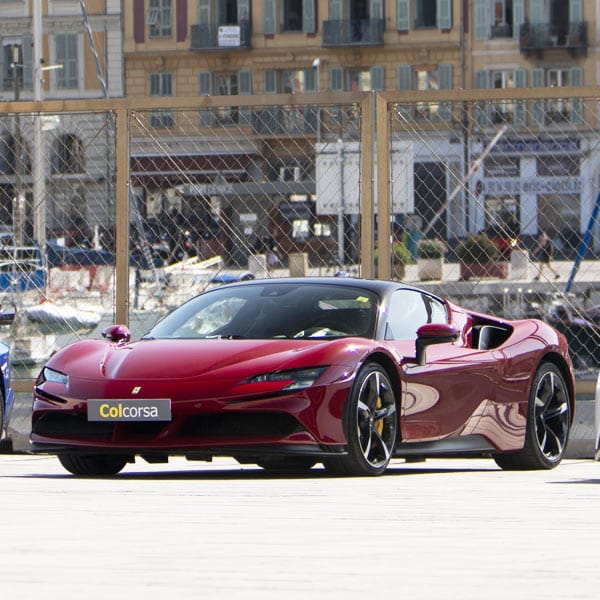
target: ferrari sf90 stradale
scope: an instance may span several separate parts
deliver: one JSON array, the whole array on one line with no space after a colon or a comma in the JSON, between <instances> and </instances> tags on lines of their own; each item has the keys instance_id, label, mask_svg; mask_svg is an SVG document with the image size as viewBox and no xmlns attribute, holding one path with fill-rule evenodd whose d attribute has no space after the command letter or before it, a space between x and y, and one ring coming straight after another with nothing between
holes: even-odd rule
<instances>
[{"instance_id":1,"label":"ferrari sf90 stradale","mask_svg":"<svg viewBox=\"0 0 600 600\"><path fill-rule=\"evenodd\" d=\"M465 310L449 301L403 283L346 278L302 278L247 281L214 288L181 305L138 341L131 341L128 329L121 324L106 328L101 339L85 339L59 350L43 367L35 384L31 439L33 451L57 454L64 468L77 475L111 475L139 456L150 462L167 462L170 455L210 461L215 456L232 456L241 463L255 463L268 470L304 471L321 462L330 473L350 475L380 475L393 457L489 456L503 469L549 469L562 460L574 411L574 378L565 337L538 319L508 320Z\"/></svg>"}]
</instances>

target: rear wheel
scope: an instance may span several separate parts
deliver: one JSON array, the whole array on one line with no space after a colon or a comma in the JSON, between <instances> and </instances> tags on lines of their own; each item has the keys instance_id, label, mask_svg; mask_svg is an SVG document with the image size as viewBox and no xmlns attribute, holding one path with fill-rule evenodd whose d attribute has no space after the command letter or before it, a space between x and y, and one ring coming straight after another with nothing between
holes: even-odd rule
<instances>
[{"instance_id":1,"label":"rear wheel","mask_svg":"<svg viewBox=\"0 0 600 600\"><path fill-rule=\"evenodd\" d=\"M90 455L70 454L66 453L58 455L59 460L65 469L75 475L88 476L105 476L114 475L121 471L127 462L127 457L116 455Z\"/></svg>"},{"instance_id":2,"label":"rear wheel","mask_svg":"<svg viewBox=\"0 0 600 600\"><path fill-rule=\"evenodd\" d=\"M350 475L380 475L386 470L395 447L398 425L396 406L396 397L389 376L379 364L367 363L359 371L347 401L344 424L347 441L347 455L326 458L323 462L327 470L335 474Z\"/></svg>"},{"instance_id":3,"label":"rear wheel","mask_svg":"<svg viewBox=\"0 0 600 600\"><path fill-rule=\"evenodd\" d=\"M561 461L567 444L570 424L570 413L569 394L565 380L558 367L551 363L545 362L540 365L533 378L529 400L525 441L524 448L520 451L494 455L494 459L501 468L508 470L521 470L550 469L556 467Z\"/></svg>"},{"instance_id":4,"label":"rear wheel","mask_svg":"<svg viewBox=\"0 0 600 600\"><path fill-rule=\"evenodd\" d=\"M288 457L278 457L264 458L257 460L257 464L267 472L287 474L302 473L307 472L317 463L312 457L298 456L290 456Z\"/></svg>"}]
</instances>

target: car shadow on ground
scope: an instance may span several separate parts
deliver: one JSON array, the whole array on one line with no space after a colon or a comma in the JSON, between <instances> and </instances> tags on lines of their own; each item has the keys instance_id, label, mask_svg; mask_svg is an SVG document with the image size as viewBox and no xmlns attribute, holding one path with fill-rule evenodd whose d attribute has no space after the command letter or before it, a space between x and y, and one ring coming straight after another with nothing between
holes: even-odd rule
<instances>
[{"instance_id":1,"label":"car shadow on ground","mask_svg":"<svg viewBox=\"0 0 600 600\"><path fill-rule=\"evenodd\" d=\"M112 476L77 476L77 479L100 479L109 478L117 480L209 480L271 480L294 479L345 479L349 476L336 475L329 473L323 468L316 467L307 472L299 473L268 472L258 467L254 468L248 467L238 469L205 469L191 470L140 471L128 470L127 466L124 471ZM463 466L455 468L446 467L442 468L404 465L389 467L381 477L395 477L411 475L433 475L443 473L481 473L491 471L499 471L499 468L492 464L488 468L475 467L471 469ZM75 477L69 473L35 473L0 476L0 479L7 478L62 479ZM369 480L370 476L366 476L362 479ZM136 469L133 465L129 469Z\"/></svg>"}]
</instances>

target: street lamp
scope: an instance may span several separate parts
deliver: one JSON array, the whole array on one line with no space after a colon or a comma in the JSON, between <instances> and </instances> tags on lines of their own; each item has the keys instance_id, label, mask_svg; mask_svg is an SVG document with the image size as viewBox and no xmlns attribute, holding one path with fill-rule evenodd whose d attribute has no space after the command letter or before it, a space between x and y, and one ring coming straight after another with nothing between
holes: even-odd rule
<instances>
[{"instance_id":1,"label":"street lamp","mask_svg":"<svg viewBox=\"0 0 600 600\"><path fill-rule=\"evenodd\" d=\"M312 67L316 69L316 91L318 95L320 92L320 71L321 59L317 57L313 60ZM317 108L317 143L321 143L321 109L320 104Z\"/></svg>"}]
</instances>

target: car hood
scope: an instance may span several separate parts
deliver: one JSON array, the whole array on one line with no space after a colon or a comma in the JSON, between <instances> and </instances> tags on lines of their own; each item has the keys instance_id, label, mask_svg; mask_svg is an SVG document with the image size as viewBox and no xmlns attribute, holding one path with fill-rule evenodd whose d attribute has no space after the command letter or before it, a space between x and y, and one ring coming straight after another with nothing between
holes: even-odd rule
<instances>
[{"instance_id":1,"label":"car hood","mask_svg":"<svg viewBox=\"0 0 600 600\"><path fill-rule=\"evenodd\" d=\"M345 338L336 340L145 340L126 344L111 344L103 341L89 340L76 343L58 353L49 361L48 366L66 373L71 377L88 379L135 380L189 379L200 378L242 377L272 370L335 364L355 364L357 359L372 342L355 338Z\"/></svg>"}]
</instances>

